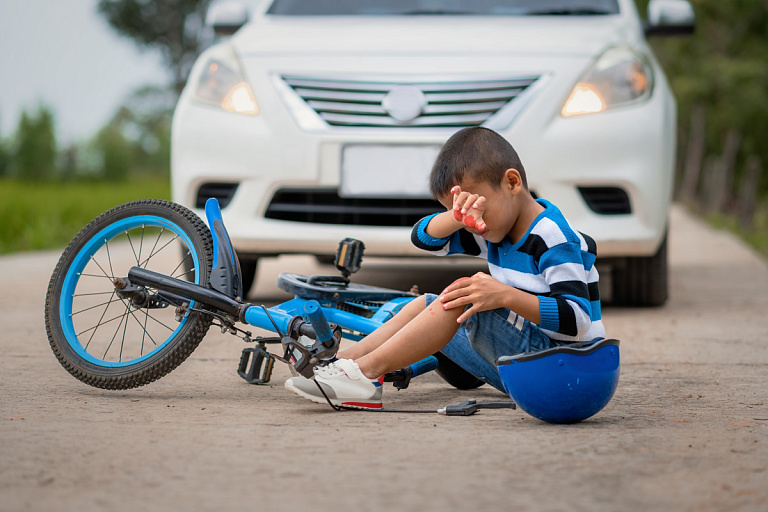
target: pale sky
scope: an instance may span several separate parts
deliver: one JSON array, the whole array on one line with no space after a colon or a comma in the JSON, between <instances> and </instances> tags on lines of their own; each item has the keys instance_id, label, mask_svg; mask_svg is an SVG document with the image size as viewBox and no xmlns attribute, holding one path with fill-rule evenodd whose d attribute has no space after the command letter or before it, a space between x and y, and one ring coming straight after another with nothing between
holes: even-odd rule
<instances>
[{"instance_id":1,"label":"pale sky","mask_svg":"<svg viewBox=\"0 0 768 512\"><path fill-rule=\"evenodd\" d=\"M168 83L169 77L157 52L150 51L140 52L131 40L118 36L96 12L97 0L0 0L0 137L7 140L15 131L22 109L35 110L41 100L54 111L60 147L65 144L90 137L107 121L130 92L142 85Z\"/></svg>"}]
</instances>

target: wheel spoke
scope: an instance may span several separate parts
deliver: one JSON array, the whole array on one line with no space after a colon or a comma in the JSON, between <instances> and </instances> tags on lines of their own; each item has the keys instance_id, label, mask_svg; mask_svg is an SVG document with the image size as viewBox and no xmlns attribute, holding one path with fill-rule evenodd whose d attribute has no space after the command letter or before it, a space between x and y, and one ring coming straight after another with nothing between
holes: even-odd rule
<instances>
[{"instance_id":1,"label":"wheel spoke","mask_svg":"<svg viewBox=\"0 0 768 512\"><path fill-rule=\"evenodd\" d=\"M145 310L145 316L143 328L142 340L140 350L140 356L143 356L143 353L145 338L148 333L146 329L146 325L148 320L148 310ZM151 335L149 335L151 341L157 346L157 345ZM137 321L138 323L138 318Z\"/></svg>"},{"instance_id":2,"label":"wheel spoke","mask_svg":"<svg viewBox=\"0 0 768 512\"><path fill-rule=\"evenodd\" d=\"M94 309L101 306L107 305L108 309L108 305L112 303L118 301L116 300L112 300L112 298L109 298L111 299L106 302L105 302L92 306L86 308L70 314L69 316L72 317L75 315Z\"/></svg>"},{"instance_id":3,"label":"wheel spoke","mask_svg":"<svg viewBox=\"0 0 768 512\"><path fill-rule=\"evenodd\" d=\"M103 273L106 277L112 280L114 280L114 276L111 276L108 274L106 272L94 257L91 254L90 258L92 262L93 261Z\"/></svg>"},{"instance_id":4,"label":"wheel spoke","mask_svg":"<svg viewBox=\"0 0 768 512\"><path fill-rule=\"evenodd\" d=\"M110 272L113 277L114 273L112 265L110 252L109 249L108 240L105 239L105 245L109 264Z\"/></svg>"},{"instance_id":5,"label":"wheel spoke","mask_svg":"<svg viewBox=\"0 0 768 512\"><path fill-rule=\"evenodd\" d=\"M158 345L152 336L146 328L147 318L149 317L147 308L145 311L145 320L143 326L139 319L132 310L130 312L133 317L142 329L144 333L142 336L141 355L143 355L143 351L145 336L149 337L151 342L157 347Z\"/></svg>"},{"instance_id":6,"label":"wheel spoke","mask_svg":"<svg viewBox=\"0 0 768 512\"><path fill-rule=\"evenodd\" d=\"M126 311L120 316L121 320L116 329L110 342L101 359L106 361L106 356L112 345L120 329L120 328L123 324L123 320L125 319L130 306L126 306Z\"/></svg>"},{"instance_id":7,"label":"wheel spoke","mask_svg":"<svg viewBox=\"0 0 768 512\"><path fill-rule=\"evenodd\" d=\"M174 276L175 272L179 269L187 258L191 253L188 249L186 253L186 254L181 260L177 266L168 274L175 278L177 276Z\"/></svg>"},{"instance_id":8,"label":"wheel spoke","mask_svg":"<svg viewBox=\"0 0 768 512\"><path fill-rule=\"evenodd\" d=\"M137 262L138 264L141 260L141 256L143 245L144 236L145 230L145 226L146 225L142 224L142 228L141 235L139 252Z\"/></svg>"},{"instance_id":9,"label":"wheel spoke","mask_svg":"<svg viewBox=\"0 0 768 512\"><path fill-rule=\"evenodd\" d=\"M136 258L136 262L140 267L139 259L137 255L131 239L130 235L126 229L125 233L127 237L133 253L135 258Z\"/></svg>"},{"instance_id":10,"label":"wheel spoke","mask_svg":"<svg viewBox=\"0 0 768 512\"><path fill-rule=\"evenodd\" d=\"M167 329L173 332L175 329L168 326L162 322L158 320L153 316L148 313L148 309L147 311L147 316L151 319L157 323L161 325Z\"/></svg>"},{"instance_id":11,"label":"wheel spoke","mask_svg":"<svg viewBox=\"0 0 768 512\"><path fill-rule=\"evenodd\" d=\"M76 334L77 337L90 331L94 330L95 335L95 330L99 328L100 326L105 325L112 322L117 319L122 317L125 313L114 317L108 320L103 322L99 322L95 325ZM105 312L110 307L105 308ZM85 348L87 349L87 344Z\"/></svg>"},{"instance_id":12,"label":"wheel spoke","mask_svg":"<svg viewBox=\"0 0 768 512\"><path fill-rule=\"evenodd\" d=\"M48 312L61 311L57 318L62 327L56 331L47 325L53 346L71 347L73 354L73 374L85 382L98 386L123 388L143 384L152 375L146 369L157 368L161 375L176 366L177 361L171 361L165 356L192 350L204 334L199 327L208 327L212 321L208 316L195 314L187 318L174 317L174 306L165 301L157 289L147 287L148 301L142 307L134 303L134 296L117 289L113 281L118 278L126 279L129 269L135 267L150 269L174 278L192 282L204 263L211 258L210 249L205 243L208 233L191 212L166 202L146 202L138 201L109 211L90 224L79 237L80 245L64 253L61 268L66 272L55 301L50 299L46 306ZM123 375L137 375L136 381L123 379Z\"/></svg>"},{"instance_id":13,"label":"wheel spoke","mask_svg":"<svg viewBox=\"0 0 768 512\"><path fill-rule=\"evenodd\" d=\"M113 291L106 291L104 292L98 292L88 293L74 294L70 296L74 298L77 297L92 296L108 294L112 294L115 292ZM97 277L104 277L102 276L94 276Z\"/></svg>"},{"instance_id":14,"label":"wheel spoke","mask_svg":"<svg viewBox=\"0 0 768 512\"><path fill-rule=\"evenodd\" d=\"M83 277L89 277L106 278L112 280L114 279L107 275L102 275L90 274L80 273L79 276Z\"/></svg>"},{"instance_id":15,"label":"wheel spoke","mask_svg":"<svg viewBox=\"0 0 768 512\"><path fill-rule=\"evenodd\" d=\"M119 354L118 358L118 362L122 362L122 355L124 347L125 341L126 332L128 324L128 320L127 317L123 327L123 331ZM130 311L130 306L127 306L127 311L132 313L132 311Z\"/></svg>"},{"instance_id":16,"label":"wheel spoke","mask_svg":"<svg viewBox=\"0 0 768 512\"><path fill-rule=\"evenodd\" d=\"M179 278L183 276L186 276L187 274L194 273L196 269L194 268L191 269L179 274L172 277Z\"/></svg>"},{"instance_id":17,"label":"wheel spoke","mask_svg":"<svg viewBox=\"0 0 768 512\"><path fill-rule=\"evenodd\" d=\"M107 304L107 305L102 313L100 318L95 327L94 327L88 342L84 348L86 351L92 340L106 313L109 308L109 304ZM114 297L115 292L113 289L112 294ZM78 339L80 335L81 334L77 334ZM112 302L110 297L110 303ZM88 331L83 331L86 332Z\"/></svg>"},{"instance_id":18,"label":"wheel spoke","mask_svg":"<svg viewBox=\"0 0 768 512\"><path fill-rule=\"evenodd\" d=\"M173 238L166 243L159 249L155 252L150 254L146 261L145 259L144 265L140 265L138 266L143 266L146 268L145 264L146 265L151 257L155 256L158 254L166 247L178 238L178 235L175 235Z\"/></svg>"},{"instance_id":19,"label":"wheel spoke","mask_svg":"<svg viewBox=\"0 0 768 512\"><path fill-rule=\"evenodd\" d=\"M157 238L156 239L150 252L150 254L147 258L140 266L146 268L146 266L149 261L153 255L154 251L157 246L157 244L162 236L163 233L165 228L163 227L158 234Z\"/></svg>"}]
</instances>

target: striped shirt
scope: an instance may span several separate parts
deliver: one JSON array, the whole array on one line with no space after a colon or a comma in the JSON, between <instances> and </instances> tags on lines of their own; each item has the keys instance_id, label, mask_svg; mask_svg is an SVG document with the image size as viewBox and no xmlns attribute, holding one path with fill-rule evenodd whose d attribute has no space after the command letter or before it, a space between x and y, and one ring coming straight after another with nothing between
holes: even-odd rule
<instances>
[{"instance_id":1,"label":"striped shirt","mask_svg":"<svg viewBox=\"0 0 768 512\"><path fill-rule=\"evenodd\" d=\"M573 229L557 207L545 200L540 199L536 201L545 208L536 218L522 238L514 244L507 238L498 243L492 243L461 228L446 238L437 239L427 234L425 229L435 214L426 217L417 222L412 231L412 242L418 247L437 255L466 254L487 259L491 276L500 282L538 296L540 312L540 327L543 333L554 340L564 342L576 342L605 337L605 330L602 322L598 285L598 273L594 265L596 258L596 244L590 237Z\"/></svg>"}]
</instances>

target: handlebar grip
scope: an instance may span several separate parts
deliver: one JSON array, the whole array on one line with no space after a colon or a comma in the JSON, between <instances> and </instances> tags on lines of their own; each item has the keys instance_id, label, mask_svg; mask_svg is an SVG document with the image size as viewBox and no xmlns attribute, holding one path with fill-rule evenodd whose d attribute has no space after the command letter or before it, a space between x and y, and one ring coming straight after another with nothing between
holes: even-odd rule
<instances>
[{"instance_id":1,"label":"handlebar grip","mask_svg":"<svg viewBox=\"0 0 768 512\"><path fill-rule=\"evenodd\" d=\"M308 321L312 326L315 332L317 341L325 343L332 339L333 333L326 319L318 302L314 300L310 300L305 304L304 311Z\"/></svg>"},{"instance_id":2,"label":"handlebar grip","mask_svg":"<svg viewBox=\"0 0 768 512\"><path fill-rule=\"evenodd\" d=\"M428 372L437 369L439 363L436 357L432 356L429 356L417 362L410 365L409 367L413 373L412 378L417 376Z\"/></svg>"}]
</instances>

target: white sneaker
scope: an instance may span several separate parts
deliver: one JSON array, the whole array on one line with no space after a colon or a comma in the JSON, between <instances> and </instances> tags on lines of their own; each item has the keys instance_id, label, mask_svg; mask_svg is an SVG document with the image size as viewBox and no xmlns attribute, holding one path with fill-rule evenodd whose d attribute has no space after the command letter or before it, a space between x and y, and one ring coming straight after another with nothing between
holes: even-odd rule
<instances>
[{"instance_id":1,"label":"white sneaker","mask_svg":"<svg viewBox=\"0 0 768 512\"><path fill-rule=\"evenodd\" d=\"M296 375L286 380L285 385L286 389L290 389L292 392L295 387L299 386L303 389L308 386L312 386L316 387L316 384L313 383L314 377L310 380L302 375ZM328 366L333 363L329 363L322 366L316 366L312 369L315 377L327 371Z\"/></svg>"},{"instance_id":2,"label":"white sneaker","mask_svg":"<svg viewBox=\"0 0 768 512\"><path fill-rule=\"evenodd\" d=\"M319 385L325 393L332 404L339 406L362 409L382 409L382 388L383 376L376 380L369 379L363 375L356 363L348 359L339 359L315 373L315 380L299 377L288 379L285 383L285 388L298 395L317 403L328 403L318 386Z\"/></svg>"}]
</instances>

